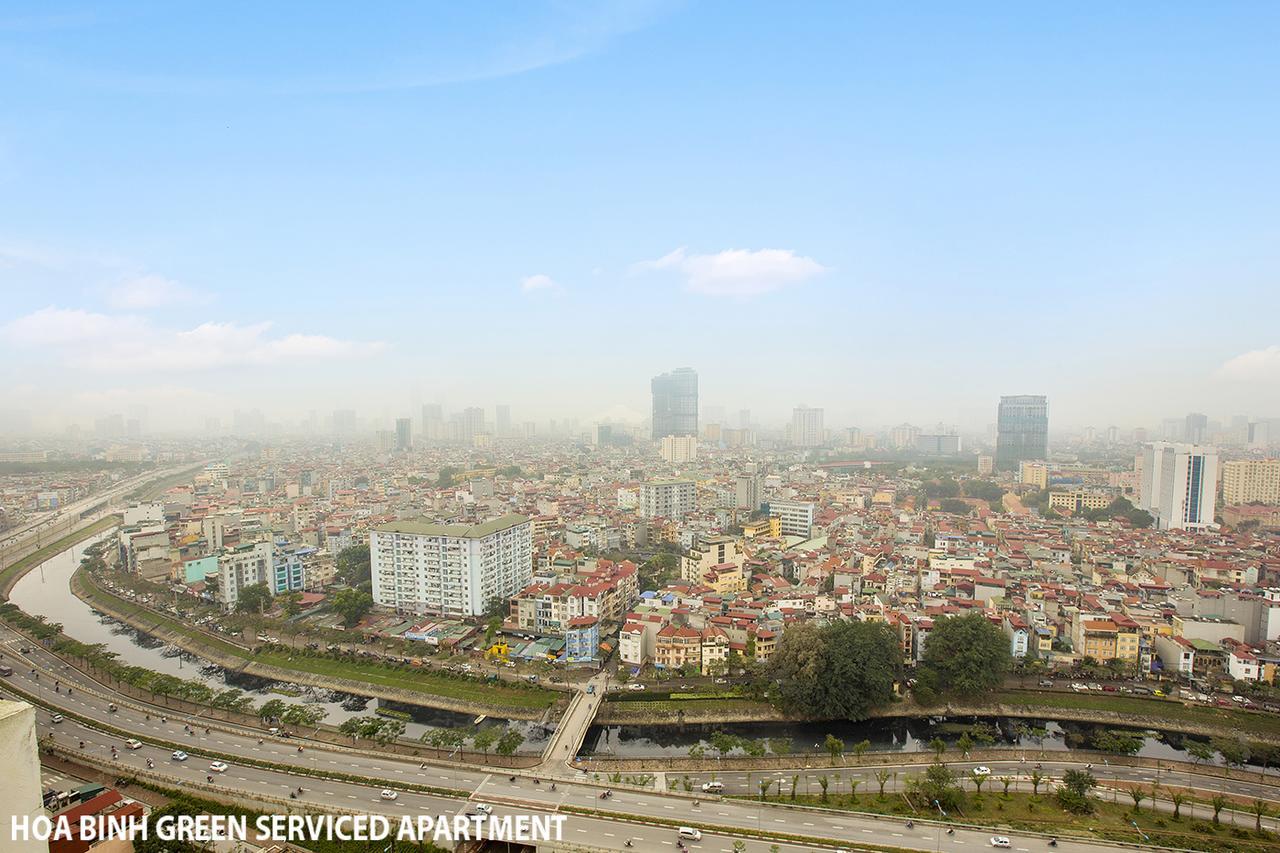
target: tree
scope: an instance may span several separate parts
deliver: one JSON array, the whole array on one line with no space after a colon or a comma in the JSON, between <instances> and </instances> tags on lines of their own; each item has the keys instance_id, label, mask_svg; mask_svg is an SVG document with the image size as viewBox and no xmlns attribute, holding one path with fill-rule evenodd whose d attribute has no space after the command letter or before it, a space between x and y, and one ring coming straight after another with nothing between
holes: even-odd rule
<instances>
[{"instance_id":1,"label":"tree","mask_svg":"<svg viewBox=\"0 0 1280 853\"><path fill-rule=\"evenodd\" d=\"M821 800L826 803L828 796L829 778L825 775L818 777L818 783L821 790Z\"/></svg>"},{"instance_id":2,"label":"tree","mask_svg":"<svg viewBox=\"0 0 1280 853\"><path fill-rule=\"evenodd\" d=\"M888 770L881 768L876 771L874 775L879 788L878 799L884 800L884 795L885 787L892 774Z\"/></svg>"},{"instance_id":3,"label":"tree","mask_svg":"<svg viewBox=\"0 0 1280 853\"><path fill-rule=\"evenodd\" d=\"M979 612L960 617L942 618L934 623L919 670L919 680L939 694L969 696L992 692L1000 687L1011 664L1010 642L1002 631Z\"/></svg>"},{"instance_id":4,"label":"tree","mask_svg":"<svg viewBox=\"0 0 1280 853\"><path fill-rule=\"evenodd\" d=\"M922 776L911 779L910 785L926 803L935 803L945 811L955 810L962 804L964 795L953 773L945 764L933 763Z\"/></svg>"},{"instance_id":5,"label":"tree","mask_svg":"<svg viewBox=\"0 0 1280 853\"><path fill-rule=\"evenodd\" d=\"M946 749L946 744L941 738L936 736L929 742L929 746L935 755L935 760L940 760Z\"/></svg>"},{"instance_id":6,"label":"tree","mask_svg":"<svg viewBox=\"0 0 1280 853\"><path fill-rule=\"evenodd\" d=\"M282 700L277 698L273 698L263 703L258 710L258 716L262 719L266 720L271 719L279 719L287 708L287 704Z\"/></svg>"},{"instance_id":7,"label":"tree","mask_svg":"<svg viewBox=\"0 0 1280 853\"><path fill-rule=\"evenodd\" d=\"M823 745L831 757L832 765L842 756L845 749L845 744L843 740L838 738L831 734L827 734Z\"/></svg>"},{"instance_id":8,"label":"tree","mask_svg":"<svg viewBox=\"0 0 1280 853\"><path fill-rule=\"evenodd\" d=\"M1216 825L1220 824L1220 812L1224 809L1228 802L1226 797L1222 793L1217 793L1212 798L1210 802L1213 812L1213 823Z\"/></svg>"},{"instance_id":9,"label":"tree","mask_svg":"<svg viewBox=\"0 0 1280 853\"><path fill-rule=\"evenodd\" d=\"M1096 779L1087 770L1067 770L1063 776L1063 785L1058 788L1057 795L1059 803L1065 810L1079 814L1086 814L1092 811L1092 803L1089 797L1089 793L1096 785Z\"/></svg>"},{"instance_id":10,"label":"tree","mask_svg":"<svg viewBox=\"0 0 1280 853\"><path fill-rule=\"evenodd\" d=\"M1193 759L1193 765L1197 765L1202 761L1206 761L1211 760L1214 754L1214 748L1205 742L1192 740L1187 740L1184 744L1184 749Z\"/></svg>"},{"instance_id":11,"label":"tree","mask_svg":"<svg viewBox=\"0 0 1280 853\"><path fill-rule=\"evenodd\" d=\"M373 598L369 593L355 589L340 589L333 593L330 602L330 606L342 619L345 626L350 627L355 626L373 606Z\"/></svg>"},{"instance_id":12,"label":"tree","mask_svg":"<svg viewBox=\"0 0 1280 853\"><path fill-rule=\"evenodd\" d=\"M404 722L400 720L384 719L376 731L372 733L372 738L378 743L382 745L387 745L395 742L404 732L406 727Z\"/></svg>"},{"instance_id":13,"label":"tree","mask_svg":"<svg viewBox=\"0 0 1280 853\"><path fill-rule=\"evenodd\" d=\"M860 762L871 746L871 742L866 739L858 742L853 745L853 751L857 760Z\"/></svg>"},{"instance_id":14,"label":"tree","mask_svg":"<svg viewBox=\"0 0 1280 853\"><path fill-rule=\"evenodd\" d=\"M1140 805L1143 800L1147 798L1146 792L1136 785L1130 787L1128 792L1134 804L1134 813L1140 812Z\"/></svg>"},{"instance_id":15,"label":"tree","mask_svg":"<svg viewBox=\"0 0 1280 853\"><path fill-rule=\"evenodd\" d=\"M1262 830L1262 818L1268 814L1268 805L1266 801L1259 799L1255 799L1251 804L1251 810L1255 817L1255 830L1260 833Z\"/></svg>"},{"instance_id":16,"label":"tree","mask_svg":"<svg viewBox=\"0 0 1280 853\"><path fill-rule=\"evenodd\" d=\"M777 685L775 699L784 710L803 716L855 720L865 719L872 710L890 703L894 698L893 688L900 675L901 651L896 635L883 623L844 621L819 627L809 622L787 629L767 666L765 676Z\"/></svg>"},{"instance_id":17,"label":"tree","mask_svg":"<svg viewBox=\"0 0 1280 853\"><path fill-rule=\"evenodd\" d=\"M272 598L270 591L265 583L258 583L241 588L235 609L239 612L254 613L262 613L270 603Z\"/></svg>"},{"instance_id":18,"label":"tree","mask_svg":"<svg viewBox=\"0 0 1280 853\"><path fill-rule=\"evenodd\" d=\"M1144 740L1141 736L1125 731L1124 730L1098 730L1092 737L1092 744L1096 749L1118 755L1132 755L1137 753L1142 747Z\"/></svg>"},{"instance_id":19,"label":"tree","mask_svg":"<svg viewBox=\"0 0 1280 853\"><path fill-rule=\"evenodd\" d=\"M862 780L856 778L852 778L849 780L850 788L850 802L857 802L857 796L856 792L861 783Z\"/></svg>"},{"instance_id":20,"label":"tree","mask_svg":"<svg viewBox=\"0 0 1280 853\"><path fill-rule=\"evenodd\" d=\"M312 726L320 722L325 717L325 710L316 706L312 706L292 704L287 707L279 717L282 723L289 726L304 727Z\"/></svg>"},{"instance_id":21,"label":"tree","mask_svg":"<svg viewBox=\"0 0 1280 853\"><path fill-rule=\"evenodd\" d=\"M485 728L477 731L472 737L473 747L481 751L487 756L489 749L493 747L498 738L497 734L493 728Z\"/></svg>"},{"instance_id":22,"label":"tree","mask_svg":"<svg viewBox=\"0 0 1280 853\"><path fill-rule=\"evenodd\" d=\"M1187 801L1187 795L1179 790L1175 789L1169 789L1169 798L1173 807L1173 818L1176 820L1180 819L1180 811L1181 805Z\"/></svg>"},{"instance_id":23,"label":"tree","mask_svg":"<svg viewBox=\"0 0 1280 853\"><path fill-rule=\"evenodd\" d=\"M939 507L942 512L955 515L967 515L970 511L970 505L963 500L952 498L948 498L940 501Z\"/></svg>"},{"instance_id":24,"label":"tree","mask_svg":"<svg viewBox=\"0 0 1280 853\"><path fill-rule=\"evenodd\" d=\"M1038 787L1046 782L1046 775L1039 770L1033 770L1030 776L1030 781L1033 787L1033 796L1038 796Z\"/></svg>"},{"instance_id":25,"label":"tree","mask_svg":"<svg viewBox=\"0 0 1280 853\"><path fill-rule=\"evenodd\" d=\"M962 757L967 758L972 750L973 746L973 740L966 731L957 741L956 747L961 753Z\"/></svg>"},{"instance_id":26,"label":"tree","mask_svg":"<svg viewBox=\"0 0 1280 853\"><path fill-rule=\"evenodd\" d=\"M1248 745L1242 741L1226 738L1213 738L1210 745L1221 755L1224 762L1229 767L1243 767L1250 755Z\"/></svg>"},{"instance_id":27,"label":"tree","mask_svg":"<svg viewBox=\"0 0 1280 853\"><path fill-rule=\"evenodd\" d=\"M508 728L498 740L495 751L500 755L507 756L514 754L519 747L524 743L525 737L521 733L514 729Z\"/></svg>"},{"instance_id":28,"label":"tree","mask_svg":"<svg viewBox=\"0 0 1280 853\"><path fill-rule=\"evenodd\" d=\"M1003 795L1008 798L1010 788L1014 781L1014 778L1003 774L1002 776L998 777L998 781L1003 785Z\"/></svg>"},{"instance_id":29,"label":"tree","mask_svg":"<svg viewBox=\"0 0 1280 853\"><path fill-rule=\"evenodd\" d=\"M763 779L758 782L760 793L760 799L762 802L766 800L768 791L772 784L772 780L767 779Z\"/></svg>"},{"instance_id":30,"label":"tree","mask_svg":"<svg viewBox=\"0 0 1280 853\"><path fill-rule=\"evenodd\" d=\"M775 737L768 740L769 751L778 756L788 755L792 749L792 740L788 737Z\"/></svg>"},{"instance_id":31,"label":"tree","mask_svg":"<svg viewBox=\"0 0 1280 853\"><path fill-rule=\"evenodd\" d=\"M297 591L291 591L282 597L281 604L284 614L289 617L297 616L301 611L301 593Z\"/></svg>"},{"instance_id":32,"label":"tree","mask_svg":"<svg viewBox=\"0 0 1280 853\"><path fill-rule=\"evenodd\" d=\"M989 778L988 774L980 773L974 773L972 777L977 793L981 795L981 790L982 786Z\"/></svg>"}]
</instances>

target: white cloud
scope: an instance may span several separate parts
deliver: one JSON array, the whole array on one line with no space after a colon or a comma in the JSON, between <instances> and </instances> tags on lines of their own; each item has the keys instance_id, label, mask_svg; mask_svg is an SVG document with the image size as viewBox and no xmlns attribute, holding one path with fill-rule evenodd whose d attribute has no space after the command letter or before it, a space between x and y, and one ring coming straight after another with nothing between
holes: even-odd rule
<instances>
[{"instance_id":1,"label":"white cloud","mask_svg":"<svg viewBox=\"0 0 1280 853\"><path fill-rule=\"evenodd\" d=\"M268 366L370 356L386 348L381 342L354 342L321 335L291 334L276 338L269 335L270 323L248 325L208 322L191 329L164 329L136 316L102 314L76 309L49 307L18 318L0 328L0 339L15 347L61 357L70 366L87 370L157 372L194 371L243 366Z\"/></svg>"},{"instance_id":2,"label":"white cloud","mask_svg":"<svg viewBox=\"0 0 1280 853\"><path fill-rule=\"evenodd\" d=\"M1220 376L1227 379L1244 380L1261 380L1280 379L1280 345L1274 345L1243 353L1232 358L1222 364L1218 371Z\"/></svg>"},{"instance_id":3,"label":"white cloud","mask_svg":"<svg viewBox=\"0 0 1280 853\"><path fill-rule=\"evenodd\" d=\"M558 283L549 276L544 274L535 274L526 277L521 280L520 285L522 291L528 293L543 291L558 291L562 288Z\"/></svg>"},{"instance_id":4,"label":"white cloud","mask_svg":"<svg viewBox=\"0 0 1280 853\"><path fill-rule=\"evenodd\" d=\"M174 305L191 304L204 301L202 295L191 289L172 280L156 275L144 275L123 282L111 288L108 294L108 302L116 309L131 311L146 310Z\"/></svg>"},{"instance_id":5,"label":"white cloud","mask_svg":"<svg viewBox=\"0 0 1280 853\"><path fill-rule=\"evenodd\" d=\"M826 268L811 258L798 255L792 250L772 249L749 250L731 249L714 254L690 254L682 247L658 259L637 264L638 269L675 271L684 276L689 290L714 296L754 296L797 284L825 272Z\"/></svg>"}]
</instances>

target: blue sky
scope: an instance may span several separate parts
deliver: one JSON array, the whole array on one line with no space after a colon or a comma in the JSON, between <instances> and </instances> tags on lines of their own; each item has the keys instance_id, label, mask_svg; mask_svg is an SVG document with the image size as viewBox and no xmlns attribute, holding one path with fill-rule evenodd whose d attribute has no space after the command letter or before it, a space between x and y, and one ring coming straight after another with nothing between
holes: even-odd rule
<instances>
[{"instance_id":1,"label":"blue sky","mask_svg":"<svg viewBox=\"0 0 1280 853\"><path fill-rule=\"evenodd\" d=\"M509 401L518 420L645 412L649 376L683 364L700 369L704 402L778 418L799 402L827 407L829 425L990 423L1000 393L1049 393L1055 424L1140 425L1189 411L1280 416L1280 109L1280 6L1264 3L1106 5L637 3L380 4L73 4L8 2L0 11L0 379L14 405L57 417L146 405L157 423L253 406L281 416L353 405L373 415L407 414L423 399L453 407Z\"/></svg>"}]
</instances>

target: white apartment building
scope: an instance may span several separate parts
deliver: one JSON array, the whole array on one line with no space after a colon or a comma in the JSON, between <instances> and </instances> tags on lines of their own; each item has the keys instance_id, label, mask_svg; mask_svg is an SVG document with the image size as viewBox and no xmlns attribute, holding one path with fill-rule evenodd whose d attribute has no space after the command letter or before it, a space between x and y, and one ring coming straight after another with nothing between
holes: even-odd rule
<instances>
[{"instance_id":1,"label":"white apartment building","mask_svg":"<svg viewBox=\"0 0 1280 853\"><path fill-rule=\"evenodd\" d=\"M642 483L640 487L639 506L639 513L642 517L680 519L696 510L696 484L692 481L680 481L672 480Z\"/></svg>"},{"instance_id":2,"label":"white apartment building","mask_svg":"<svg viewBox=\"0 0 1280 853\"><path fill-rule=\"evenodd\" d=\"M1224 504L1231 506L1256 502L1268 505L1280 505L1280 458L1273 459L1245 460L1228 461L1222 464L1222 486Z\"/></svg>"},{"instance_id":3,"label":"white apartment building","mask_svg":"<svg viewBox=\"0 0 1280 853\"><path fill-rule=\"evenodd\" d=\"M670 435L662 437L660 445L660 455L663 460L672 464L682 464L695 461L697 453L697 437L688 435Z\"/></svg>"},{"instance_id":4,"label":"white apartment building","mask_svg":"<svg viewBox=\"0 0 1280 853\"><path fill-rule=\"evenodd\" d=\"M372 593L376 604L409 613L468 617L483 614L493 599L507 600L530 583L532 576L532 524L527 516L511 514L479 524L446 524L422 520L393 522L375 528L370 535Z\"/></svg>"},{"instance_id":5,"label":"white apartment building","mask_svg":"<svg viewBox=\"0 0 1280 853\"><path fill-rule=\"evenodd\" d=\"M1218 475L1218 454L1215 448L1200 445L1166 442L1153 442L1144 448L1140 494L1140 508L1152 514L1159 529L1204 530L1214 523Z\"/></svg>"},{"instance_id":6,"label":"white apartment building","mask_svg":"<svg viewBox=\"0 0 1280 853\"><path fill-rule=\"evenodd\" d=\"M273 569L272 543L263 541L244 544L218 554L218 598L226 611L234 609L239 599L240 591L245 587L263 582Z\"/></svg>"},{"instance_id":7,"label":"white apartment building","mask_svg":"<svg viewBox=\"0 0 1280 853\"><path fill-rule=\"evenodd\" d=\"M804 406L800 406L793 409L790 438L792 444L798 447L819 447L825 442L825 432L823 423L825 411L821 408L812 408Z\"/></svg>"},{"instance_id":8,"label":"white apartment building","mask_svg":"<svg viewBox=\"0 0 1280 853\"><path fill-rule=\"evenodd\" d=\"M782 536L796 536L806 539L811 538L815 515L815 505L810 502L786 500L770 500L768 504L770 516L779 518Z\"/></svg>"}]
</instances>

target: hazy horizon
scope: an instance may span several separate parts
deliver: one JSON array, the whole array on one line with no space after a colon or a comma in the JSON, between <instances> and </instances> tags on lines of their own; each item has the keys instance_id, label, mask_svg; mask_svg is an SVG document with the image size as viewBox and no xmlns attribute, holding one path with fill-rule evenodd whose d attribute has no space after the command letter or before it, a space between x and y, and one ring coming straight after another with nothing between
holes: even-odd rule
<instances>
[{"instance_id":1,"label":"hazy horizon","mask_svg":"<svg viewBox=\"0 0 1280 853\"><path fill-rule=\"evenodd\" d=\"M680 366L698 370L702 404L780 427L800 403L825 409L826 427L947 424L978 433L993 423L1001 394L1046 394L1052 430L1152 427L1182 415L1280 417L1280 170L1277 165L1280 8L1261 4L1103 8L723 6L638 1L584 6L536 3L497 7L107 7L15 2L0 17L0 293L0 412L28 411L37 430L143 410L152 430L188 429L253 408L278 421L353 408L366 417L419 419L422 403L511 408L512 421L642 422L650 413L649 378Z\"/></svg>"}]
</instances>

